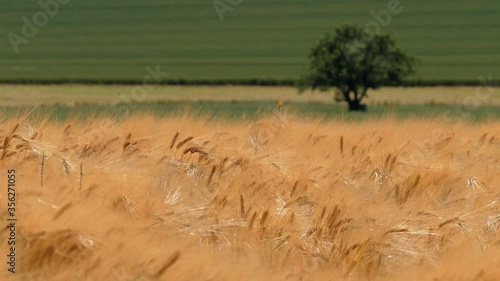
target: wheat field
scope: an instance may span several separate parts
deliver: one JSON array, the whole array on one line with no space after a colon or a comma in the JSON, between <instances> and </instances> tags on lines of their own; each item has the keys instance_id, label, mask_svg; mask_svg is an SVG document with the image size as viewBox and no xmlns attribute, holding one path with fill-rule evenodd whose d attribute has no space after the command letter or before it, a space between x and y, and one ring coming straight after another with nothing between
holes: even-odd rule
<instances>
[{"instance_id":1,"label":"wheat field","mask_svg":"<svg viewBox=\"0 0 500 281\"><path fill-rule=\"evenodd\" d=\"M17 239L18 257L15 274L8 272L5 265L8 233L4 227L0 233L2 264L1 280L320 280L475 280L500 280L500 122L492 120L481 123L420 118L401 120L389 117L379 120L354 122L300 118L284 112L278 112L252 120L227 121L184 114L163 118L142 114L120 121L103 117L59 122L23 117L5 118L0 128L0 164L5 182L7 169L15 169L17 176ZM2 191L0 217L3 224L7 218L6 191Z\"/></svg>"}]
</instances>

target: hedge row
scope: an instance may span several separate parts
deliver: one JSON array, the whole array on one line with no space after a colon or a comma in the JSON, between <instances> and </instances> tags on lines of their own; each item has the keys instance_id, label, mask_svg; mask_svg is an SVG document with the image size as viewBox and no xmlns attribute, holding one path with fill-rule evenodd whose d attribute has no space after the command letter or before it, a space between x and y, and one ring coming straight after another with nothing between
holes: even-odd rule
<instances>
[{"instance_id":1,"label":"hedge row","mask_svg":"<svg viewBox=\"0 0 500 281\"><path fill-rule=\"evenodd\" d=\"M170 85L212 85L216 86L229 85L256 86L295 86L298 81L291 79L284 79L280 80L272 79L195 79L191 80L183 79L173 79L171 80L166 80L155 84ZM141 85L143 80L137 79L52 79L23 79L0 79L0 84L36 84L40 85L59 84L78 84L101 85ZM410 80L397 84L391 84L385 86L400 86L407 87L430 86L479 86L483 85L481 81L477 80ZM488 85L500 85L500 80L495 80Z\"/></svg>"}]
</instances>

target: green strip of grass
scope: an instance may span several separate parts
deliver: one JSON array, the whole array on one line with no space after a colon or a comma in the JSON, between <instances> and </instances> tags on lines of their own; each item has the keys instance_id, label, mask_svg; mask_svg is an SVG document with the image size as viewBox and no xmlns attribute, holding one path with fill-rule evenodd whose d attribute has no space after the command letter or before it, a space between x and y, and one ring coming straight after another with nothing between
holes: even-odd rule
<instances>
[{"instance_id":1,"label":"green strip of grass","mask_svg":"<svg viewBox=\"0 0 500 281\"><path fill-rule=\"evenodd\" d=\"M298 81L290 79L284 79L280 80L276 79L199 79L195 80L179 79L172 79L150 84L165 85L176 85L197 86L210 85L217 86L230 85L253 86L295 86ZM35 79L27 78L5 79L0 79L0 84L18 84L41 85L55 85L72 84L95 85L140 85L144 82L140 79L81 79L77 78L73 79L69 78L59 79ZM484 81L476 80L410 80L395 84L388 84L383 86L408 87L437 86L480 86L484 85ZM488 85L500 85L500 80L487 81Z\"/></svg>"},{"instance_id":2,"label":"green strip of grass","mask_svg":"<svg viewBox=\"0 0 500 281\"><path fill-rule=\"evenodd\" d=\"M0 107L0 116L9 117L17 116L29 111L31 117L38 118L48 116L55 121L61 121L73 118L82 119L98 116L102 116L121 119L135 114L150 113L162 117L188 112L196 116L207 116L214 118L232 119L253 118L277 112L276 102L253 101L243 102L214 102L164 102L142 103L122 104L114 106L108 105L92 105L64 106L59 105L47 106L41 106L36 108L24 107ZM462 120L476 122L484 121L490 119L500 119L500 106L483 106L475 108L466 108L459 106L433 105L370 105L367 112L348 112L345 105L341 104L311 103L288 103L283 106L285 111L304 117L319 117L329 119L340 119L350 121L360 121L391 116L402 119L409 118L443 118L443 120Z\"/></svg>"}]
</instances>

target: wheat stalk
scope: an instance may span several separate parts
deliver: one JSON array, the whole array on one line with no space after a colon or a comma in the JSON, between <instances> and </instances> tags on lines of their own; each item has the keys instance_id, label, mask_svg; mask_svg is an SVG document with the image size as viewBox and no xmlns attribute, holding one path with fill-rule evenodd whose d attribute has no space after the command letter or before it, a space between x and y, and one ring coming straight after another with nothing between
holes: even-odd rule
<instances>
[{"instance_id":1,"label":"wheat stalk","mask_svg":"<svg viewBox=\"0 0 500 281\"><path fill-rule=\"evenodd\" d=\"M180 149L183 145L192 140L193 140L193 136L191 136L187 138L180 142L179 143L176 147L178 149Z\"/></svg>"},{"instance_id":2,"label":"wheat stalk","mask_svg":"<svg viewBox=\"0 0 500 281\"><path fill-rule=\"evenodd\" d=\"M82 160L79 167L80 169L80 174L79 185L79 189L82 189L83 183L83 162Z\"/></svg>"},{"instance_id":3,"label":"wheat stalk","mask_svg":"<svg viewBox=\"0 0 500 281\"><path fill-rule=\"evenodd\" d=\"M344 139L342 135L340 138L340 149L341 155L343 158L344 154Z\"/></svg>"},{"instance_id":4,"label":"wheat stalk","mask_svg":"<svg viewBox=\"0 0 500 281\"><path fill-rule=\"evenodd\" d=\"M179 136L179 132L176 132L176 133L171 141L170 148L171 150L175 144L177 139Z\"/></svg>"},{"instance_id":5,"label":"wheat stalk","mask_svg":"<svg viewBox=\"0 0 500 281\"><path fill-rule=\"evenodd\" d=\"M42 156L41 162L40 167L41 165L40 172L40 186L43 187L44 179L44 169L45 157L45 153L43 153Z\"/></svg>"},{"instance_id":6,"label":"wheat stalk","mask_svg":"<svg viewBox=\"0 0 500 281\"><path fill-rule=\"evenodd\" d=\"M180 256L180 252L176 251L171 255L160 269L154 274L154 278L157 279L161 278L169 268L171 268L179 259L181 255Z\"/></svg>"}]
</instances>

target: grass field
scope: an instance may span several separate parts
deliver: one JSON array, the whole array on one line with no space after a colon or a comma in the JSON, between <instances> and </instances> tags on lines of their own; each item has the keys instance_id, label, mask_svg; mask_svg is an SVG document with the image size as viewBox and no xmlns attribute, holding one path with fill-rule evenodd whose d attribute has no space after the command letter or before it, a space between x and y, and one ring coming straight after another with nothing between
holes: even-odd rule
<instances>
[{"instance_id":1,"label":"grass field","mask_svg":"<svg viewBox=\"0 0 500 281\"><path fill-rule=\"evenodd\" d=\"M114 85L8 85L2 84L0 88L0 103L5 106L23 106L60 104L65 105L88 104L105 104L138 102L177 101L267 101L302 102L333 103L333 91L329 93L313 92L309 91L299 95L297 89L292 87L230 86L154 86L148 87L146 92L135 92L139 86ZM408 88L394 87L389 87L370 91L368 99L363 100L370 105L380 104L405 105L450 105L463 103L469 97L473 97L477 94L483 96L488 95L487 99L481 100L481 105L500 105L500 88L496 87L487 88L483 87L412 87Z\"/></svg>"},{"instance_id":2,"label":"grass field","mask_svg":"<svg viewBox=\"0 0 500 281\"><path fill-rule=\"evenodd\" d=\"M0 110L9 114L36 107L32 114L39 115L50 115L57 120L63 120L72 116L112 115L121 117L134 113L149 112L159 116L163 116L181 113L186 110L199 115L210 115L216 117L231 118L252 117L277 111L278 100L283 101L283 110L305 116L311 116L349 120L362 120L392 115L399 118L418 117L425 117L455 118L476 121L500 118L500 93L496 87L490 89L475 87L428 87L406 88L383 88L372 92L367 100L370 110L366 113L349 113L345 104L333 102L332 94L309 92L299 95L295 88L289 87L195 86L156 86L148 89L145 95L135 95L137 86L42 85L0 85ZM478 107L466 103L470 97L475 97L476 93L483 95L490 93L487 99L479 100Z\"/></svg>"},{"instance_id":3,"label":"grass field","mask_svg":"<svg viewBox=\"0 0 500 281\"><path fill-rule=\"evenodd\" d=\"M29 112L30 116L47 117L54 121L63 121L74 118L87 120L93 117L107 117L120 120L129 116L146 113L159 117L177 116L183 113L188 112L194 116L219 120L252 120L261 116L265 116L278 111L276 103L263 101L226 102L222 101L213 101L211 102L163 102L120 105L115 106L105 105L51 106L42 106L35 109L28 107L0 108L0 112L12 117L24 112ZM500 106L484 106L476 109L464 110L458 107L439 105L432 106L418 105L406 105L390 106L378 105L370 106L368 113L348 112L346 106L318 103L284 103L283 110L301 117L314 117L326 120L358 121L377 120L386 118L390 116L399 119L425 118L430 119L435 118L443 120L458 120L474 122L484 122L488 120L500 120Z\"/></svg>"},{"instance_id":4,"label":"grass field","mask_svg":"<svg viewBox=\"0 0 500 281\"><path fill-rule=\"evenodd\" d=\"M61 7L59 13L49 20L28 43L19 46L19 53L15 54L7 36L10 31L20 35L23 26L22 17L30 19L41 10L36 0L4 1L0 13L0 80L33 79L97 79L142 79L147 73L144 67L160 65L162 71L171 73L169 78L200 79L295 79L305 68L307 55L311 46L320 35L346 23L365 24L374 19L369 11L386 9L387 1L262 0L246 1L232 11L224 14L224 21L220 21L212 1L178 0L174 1L154 0L134 1L130 0L112 1L72 1ZM486 0L470 1L464 0L428 1L402 1L403 11L395 16L383 30L394 32L400 45L423 61L414 79L435 80L464 80L477 81L477 77L491 75L497 80L500 75L500 25L499 21L500 7L496 1Z\"/></svg>"},{"instance_id":5,"label":"grass field","mask_svg":"<svg viewBox=\"0 0 500 281\"><path fill-rule=\"evenodd\" d=\"M465 122L447 123L440 119L399 120L392 118L357 123L301 118L284 113L275 113L255 120L217 121L187 115L158 119L149 115L138 115L119 122L103 118L80 121L68 119L57 124L45 119L22 118L3 120L0 129L0 167L16 177L17 274L10 274L3 263L0 278L7 280L241 280L418 281L495 281L500 279L500 133L500 121L472 124ZM10 218L6 207L0 209L0 222ZM0 241L7 241L10 232L3 230L0 234ZM0 243L0 252L8 254L7 243ZM7 196L0 196L0 204L7 207Z\"/></svg>"}]
</instances>

